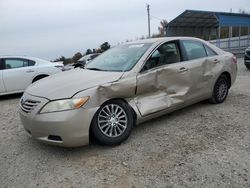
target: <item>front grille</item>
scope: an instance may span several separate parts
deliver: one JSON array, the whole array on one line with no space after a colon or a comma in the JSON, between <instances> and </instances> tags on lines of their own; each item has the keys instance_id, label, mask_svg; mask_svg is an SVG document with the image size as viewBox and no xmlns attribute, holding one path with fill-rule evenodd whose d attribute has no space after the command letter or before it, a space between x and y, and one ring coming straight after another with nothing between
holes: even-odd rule
<instances>
[{"instance_id":1,"label":"front grille","mask_svg":"<svg viewBox=\"0 0 250 188\"><path fill-rule=\"evenodd\" d=\"M22 101L21 99L20 106L22 110L23 111L27 113L29 113L33 111L31 110L35 110L34 109L40 102L41 101L28 100Z\"/></svg>"}]
</instances>

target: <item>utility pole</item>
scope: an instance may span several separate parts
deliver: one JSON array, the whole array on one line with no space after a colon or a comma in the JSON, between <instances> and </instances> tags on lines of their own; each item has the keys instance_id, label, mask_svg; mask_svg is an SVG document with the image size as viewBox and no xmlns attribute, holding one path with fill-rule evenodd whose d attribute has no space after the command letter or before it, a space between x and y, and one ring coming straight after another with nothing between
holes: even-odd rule
<instances>
[{"instance_id":1,"label":"utility pole","mask_svg":"<svg viewBox=\"0 0 250 188\"><path fill-rule=\"evenodd\" d=\"M147 8L148 22L148 37L150 38L151 37L150 24L150 5L148 4L146 4Z\"/></svg>"}]
</instances>

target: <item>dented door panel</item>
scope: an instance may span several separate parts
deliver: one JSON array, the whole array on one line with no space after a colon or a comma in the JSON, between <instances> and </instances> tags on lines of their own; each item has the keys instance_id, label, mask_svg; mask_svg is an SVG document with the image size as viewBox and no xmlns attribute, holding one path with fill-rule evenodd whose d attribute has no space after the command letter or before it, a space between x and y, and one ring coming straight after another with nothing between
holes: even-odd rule
<instances>
[{"instance_id":1,"label":"dented door panel","mask_svg":"<svg viewBox=\"0 0 250 188\"><path fill-rule=\"evenodd\" d=\"M181 68L183 67L183 63L176 63L162 67L158 67L157 69L148 71L143 73L140 73L137 77L137 89L135 101L142 116L146 116L146 115L160 111L176 105L182 104L186 99L190 89L191 81L191 75L189 70L184 72L180 72Z\"/></svg>"},{"instance_id":2,"label":"dented door panel","mask_svg":"<svg viewBox=\"0 0 250 188\"><path fill-rule=\"evenodd\" d=\"M141 114L143 116L173 107L178 106L185 102L198 100L210 95L212 88L213 83L212 82L219 68L214 66L220 66L219 64L215 65L212 58L201 58L199 59L171 64L164 67L160 67L155 70L149 70L148 72L142 73L137 76L137 95L135 99L136 103Z\"/></svg>"},{"instance_id":3,"label":"dented door panel","mask_svg":"<svg viewBox=\"0 0 250 188\"><path fill-rule=\"evenodd\" d=\"M211 81L214 76L214 73L211 71L214 65L212 61L211 63L211 60L207 58L201 58L193 60L184 62L186 67L190 70L190 77L191 81L190 90L188 94L187 100L195 100L201 98L208 95L211 91Z\"/></svg>"}]
</instances>

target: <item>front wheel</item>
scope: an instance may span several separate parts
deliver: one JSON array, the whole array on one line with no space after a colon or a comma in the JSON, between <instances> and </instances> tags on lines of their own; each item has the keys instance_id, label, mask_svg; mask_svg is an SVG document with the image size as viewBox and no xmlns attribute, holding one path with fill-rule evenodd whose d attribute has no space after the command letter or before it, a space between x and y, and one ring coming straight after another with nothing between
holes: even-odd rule
<instances>
[{"instance_id":1,"label":"front wheel","mask_svg":"<svg viewBox=\"0 0 250 188\"><path fill-rule=\"evenodd\" d=\"M225 75L221 75L216 82L214 86L213 93L212 97L209 99L209 103L210 102L214 104L218 104L224 102L227 97L229 89L229 83L228 79Z\"/></svg>"},{"instance_id":2,"label":"front wheel","mask_svg":"<svg viewBox=\"0 0 250 188\"><path fill-rule=\"evenodd\" d=\"M106 103L100 107L100 108L95 115L92 124L91 128L95 139L100 143L106 145L117 145L126 140L129 136L132 130L134 122L133 115L131 108L125 102L118 100L114 100Z\"/></svg>"}]
</instances>

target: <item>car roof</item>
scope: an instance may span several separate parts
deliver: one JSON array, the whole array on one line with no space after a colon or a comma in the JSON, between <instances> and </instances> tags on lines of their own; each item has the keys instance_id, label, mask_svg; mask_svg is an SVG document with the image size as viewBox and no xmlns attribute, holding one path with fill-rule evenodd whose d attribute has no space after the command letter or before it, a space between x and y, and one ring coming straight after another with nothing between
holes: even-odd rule
<instances>
[{"instance_id":1,"label":"car roof","mask_svg":"<svg viewBox=\"0 0 250 188\"><path fill-rule=\"evenodd\" d=\"M166 37L154 38L146 39L138 40L130 42L124 43L127 44L131 44L146 43L156 43L165 42L173 40L187 39L194 40L198 40L202 41L201 39L192 37L183 37L179 36L181 37Z\"/></svg>"},{"instance_id":2,"label":"car roof","mask_svg":"<svg viewBox=\"0 0 250 188\"><path fill-rule=\"evenodd\" d=\"M23 56L17 55L18 56L14 55L0 55L0 58L19 58L26 59L30 60L37 61L44 63L52 63L50 61L44 60L39 58L27 56Z\"/></svg>"}]
</instances>

